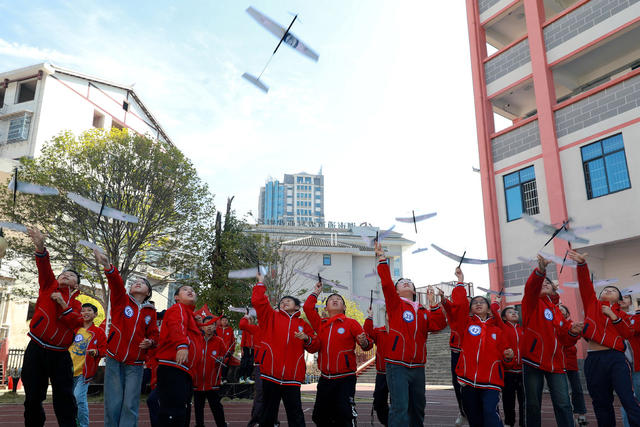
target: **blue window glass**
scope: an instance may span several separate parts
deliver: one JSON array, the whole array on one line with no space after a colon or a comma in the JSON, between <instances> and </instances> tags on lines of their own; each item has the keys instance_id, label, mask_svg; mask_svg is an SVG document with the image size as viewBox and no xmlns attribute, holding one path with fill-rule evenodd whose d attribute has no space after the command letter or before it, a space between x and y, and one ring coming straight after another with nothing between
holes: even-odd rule
<instances>
[{"instance_id":1,"label":"blue window glass","mask_svg":"<svg viewBox=\"0 0 640 427\"><path fill-rule=\"evenodd\" d=\"M331 255L329 254L324 254L323 257L323 265L328 266L332 265L331 264Z\"/></svg>"},{"instance_id":2,"label":"blue window glass","mask_svg":"<svg viewBox=\"0 0 640 427\"><path fill-rule=\"evenodd\" d=\"M626 159L622 134L617 134L603 140L581 147L581 149L587 194L588 199L600 197L608 194L627 189L631 187Z\"/></svg>"},{"instance_id":3,"label":"blue window glass","mask_svg":"<svg viewBox=\"0 0 640 427\"><path fill-rule=\"evenodd\" d=\"M522 214L534 215L539 213L539 209L534 167L532 166L504 176L503 179L505 190L505 197L507 213L507 221L512 221L521 218Z\"/></svg>"}]
</instances>

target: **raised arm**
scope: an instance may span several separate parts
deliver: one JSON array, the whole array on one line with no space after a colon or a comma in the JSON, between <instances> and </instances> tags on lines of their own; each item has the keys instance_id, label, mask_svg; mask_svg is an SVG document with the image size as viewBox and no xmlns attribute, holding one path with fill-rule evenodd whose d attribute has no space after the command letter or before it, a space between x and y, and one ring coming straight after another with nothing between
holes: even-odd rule
<instances>
[{"instance_id":1,"label":"raised arm","mask_svg":"<svg viewBox=\"0 0 640 427\"><path fill-rule=\"evenodd\" d=\"M28 227L27 231L34 245L35 250L36 262L38 273L39 287L41 291L44 291L57 288L57 284L56 279L51 268L49 254L44 245L45 236L36 228Z\"/></svg>"},{"instance_id":2,"label":"raised arm","mask_svg":"<svg viewBox=\"0 0 640 427\"><path fill-rule=\"evenodd\" d=\"M571 250L568 253L568 257L578 263L577 270L579 289L583 305L585 308L593 304L597 299L594 287L590 277L590 273L586 261L586 254L581 254L575 251Z\"/></svg>"},{"instance_id":3,"label":"raised arm","mask_svg":"<svg viewBox=\"0 0 640 427\"><path fill-rule=\"evenodd\" d=\"M315 309L316 304L319 296L322 291L322 283L318 282L315 286L313 291L307 298L303 306L303 310L309 322L315 331L319 333L322 321L321 318Z\"/></svg>"},{"instance_id":4,"label":"raised arm","mask_svg":"<svg viewBox=\"0 0 640 427\"><path fill-rule=\"evenodd\" d=\"M275 310L272 308L266 295L266 288L263 282L264 277L260 273L257 276L257 282L254 286L252 292L251 302L256 311L259 323L262 327L266 327L266 325L271 319Z\"/></svg>"},{"instance_id":5,"label":"raised arm","mask_svg":"<svg viewBox=\"0 0 640 427\"><path fill-rule=\"evenodd\" d=\"M546 267L551 261L545 259L540 255L538 255L538 266L531 274L526 282L522 302L523 322L526 322L525 315L527 318L533 311L537 305L544 280L546 276Z\"/></svg>"},{"instance_id":6,"label":"raised arm","mask_svg":"<svg viewBox=\"0 0 640 427\"><path fill-rule=\"evenodd\" d=\"M378 259L378 266L377 268L378 274L381 280L381 284L385 301L387 308L387 312L394 310L401 305L401 300L395 288L394 282L392 280L388 263L388 259L384 256L384 252L380 243L376 241L375 248L375 252Z\"/></svg>"},{"instance_id":7,"label":"raised arm","mask_svg":"<svg viewBox=\"0 0 640 427\"><path fill-rule=\"evenodd\" d=\"M97 264L101 265L104 269L110 291L110 297L111 303L115 305L126 297L126 291L124 282L117 268L110 263L108 257L104 254L95 249L93 249L94 257Z\"/></svg>"},{"instance_id":8,"label":"raised arm","mask_svg":"<svg viewBox=\"0 0 640 427\"><path fill-rule=\"evenodd\" d=\"M363 328L366 334L370 337L373 342L377 344L377 338L376 333L373 322L373 311L370 309L368 309L368 316L364 323Z\"/></svg>"}]
</instances>

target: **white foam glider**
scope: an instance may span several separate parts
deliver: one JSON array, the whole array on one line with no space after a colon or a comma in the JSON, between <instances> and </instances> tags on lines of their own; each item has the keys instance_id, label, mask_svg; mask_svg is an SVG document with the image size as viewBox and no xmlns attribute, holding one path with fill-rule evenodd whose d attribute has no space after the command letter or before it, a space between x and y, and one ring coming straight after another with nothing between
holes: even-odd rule
<instances>
[{"instance_id":1,"label":"white foam glider","mask_svg":"<svg viewBox=\"0 0 640 427\"><path fill-rule=\"evenodd\" d=\"M230 305L227 309L232 312L236 312L244 314L248 314L251 316L257 317L256 309L252 308L248 308L234 307Z\"/></svg>"},{"instance_id":2,"label":"white foam glider","mask_svg":"<svg viewBox=\"0 0 640 427\"><path fill-rule=\"evenodd\" d=\"M10 229L11 230L24 233L26 234L27 233L27 229L24 225L16 223L3 221L0 221L0 228Z\"/></svg>"},{"instance_id":3,"label":"white foam glider","mask_svg":"<svg viewBox=\"0 0 640 427\"><path fill-rule=\"evenodd\" d=\"M348 287L344 285L340 284L324 278L318 273L316 274L309 273L298 269L294 269L295 273L302 275L304 277L314 280L320 281L324 284L347 290L348 290Z\"/></svg>"},{"instance_id":4,"label":"white foam glider","mask_svg":"<svg viewBox=\"0 0 640 427\"><path fill-rule=\"evenodd\" d=\"M567 224L571 221L570 219L566 221L558 228L538 220L524 213L522 217L529 223L535 227L535 233L542 234L551 235L552 238L547 241L544 246L551 241L554 236L566 241L584 244L589 243L589 240L579 236L577 234L585 233L595 231L601 229L603 225L594 225L582 227L575 227L567 228Z\"/></svg>"},{"instance_id":5,"label":"white foam glider","mask_svg":"<svg viewBox=\"0 0 640 427\"><path fill-rule=\"evenodd\" d=\"M130 223L138 223L138 218L135 216L127 214L94 201L85 198L75 193L67 192L67 197L74 202L83 207L99 215Z\"/></svg>"},{"instance_id":6,"label":"white foam glider","mask_svg":"<svg viewBox=\"0 0 640 427\"><path fill-rule=\"evenodd\" d=\"M376 231L376 236L374 237L370 237L364 234L360 234L361 238L365 244L369 247L373 247L375 241L381 242L386 237L390 234L395 227L393 224L390 228L382 232Z\"/></svg>"},{"instance_id":7,"label":"white foam glider","mask_svg":"<svg viewBox=\"0 0 640 427\"><path fill-rule=\"evenodd\" d=\"M412 210L412 216L410 217L396 217L395 220L399 222L406 223L413 223L416 234L417 232L417 227L416 223L433 217L437 215L437 212L430 213L421 215L415 215L415 211Z\"/></svg>"},{"instance_id":8,"label":"white foam glider","mask_svg":"<svg viewBox=\"0 0 640 427\"><path fill-rule=\"evenodd\" d=\"M541 251L537 253L542 256L544 258L550 260L559 265L563 266L567 266L572 268L576 268L578 263L568 258L566 259L562 259L564 258L552 254Z\"/></svg>"},{"instance_id":9,"label":"white foam glider","mask_svg":"<svg viewBox=\"0 0 640 427\"><path fill-rule=\"evenodd\" d=\"M261 25L279 39L279 41L271 56L271 57L258 77L256 77L246 72L241 76L267 94L269 88L260 79L279 47L283 42L302 54L314 61L317 62L319 58L318 54L308 47L299 39L295 35L289 31L299 15L295 15L292 21L286 29L275 21L269 18L254 8L250 7L245 11Z\"/></svg>"},{"instance_id":10,"label":"white foam glider","mask_svg":"<svg viewBox=\"0 0 640 427\"><path fill-rule=\"evenodd\" d=\"M253 267L249 268L236 270L232 270L228 272L228 279L243 279L256 278L258 271L258 267ZM267 275L267 268L263 266L260 266L260 271L262 275Z\"/></svg>"},{"instance_id":11,"label":"white foam glider","mask_svg":"<svg viewBox=\"0 0 640 427\"><path fill-rule=\"evenodd\" d=\"M478 286L477 289L481 290L482 291L493 295L504 296L518 296L522 295L522 293L510 292L505 292L504 290L498 291L493 290Z\"/></svg>"},{"instance_id":12,"label":"white foam glider","mask_svg":"<svg viewBox=\"0 0 640 427\"><path fill-rule=\"evenodd\" d=\"M431 244L431 246L443 255L460 263L479 265L493 263L496 261L493 259L476 259L459 256L445 250L434 244Z\"/></svg>"},{"instance_id":13,"label":"white foam glider","mask_svg":"<svg viewBox=\"0 0 640 427\"><path fill-rule=\"evenodd\" d=\"M92 250L94 249L104 254L105 254L105 252L101 247L94 243L86 240L80 240L77 242L77 246L78 245L84 246Z\"/></svg>"},{"instance_id":14,"label":"white foam glider","mask_svg":"<svg viewBox=\"0 0 640 427\"><path fill-rule=\"evenodd\" d=\"M627 295L631 295L640 292L640 283L637 283L621 290L621 292L623 296Z\"/></svg>"},{"instance_id":15,"label":"white foam glider","mask_svg":"<svg viewBox=\"0 0 640 427\"><path fill-rule=\"evenodd\" d=\"M412 250L412 254L415 254L426 251L429 249L426 247L422 248L419 248L413 251Z\"/></svg>"}]
</instances>

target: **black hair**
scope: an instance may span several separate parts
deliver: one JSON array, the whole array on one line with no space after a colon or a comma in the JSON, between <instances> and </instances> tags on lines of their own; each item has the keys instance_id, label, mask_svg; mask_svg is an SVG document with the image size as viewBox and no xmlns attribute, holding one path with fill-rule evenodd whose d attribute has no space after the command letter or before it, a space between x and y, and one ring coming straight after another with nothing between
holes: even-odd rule
<instances>
[{"instance_id":1,"label":"black hair","mask_svg":"<svg viewBox=\"0 0 640 427\"><path fill-rule=\"evenodd\" d=\"M96 315L98 312L98 308L94 305L90 303L84 303L83 305L82 303L82 308L83 308L87 307L92 309Z\"/></svg>"},{"instance_id":2,"label":"black hair","mask_svg":"<svg viewBox=\"0 0 640 427\"><path fill-rule=\"evenodd\" d=\"M623 300L623 297L621 292L617 287L613 286L605 286L600 292L599 296L598 294L598 299L599 299L603 291L608 288L613 289L615 289L618 293L618 300L621 301Z\"/></svg>"},{"instance_id":3,"label":"black hair","mask_svg":"<svg viewBox=\"0 0 640 427\"><path fill-rule=\"evenodd\" d=\"M80 273L79 274L76 270L69 268L64 270L63 271L61 274L65 272L70 272L76 275L77 279L77 284L79 285L82 277Z\"/></svg>"},{"instance_id":4,"label":"black hair","mask_svg":"<svg viewBox=\"0 0 640 427\"><path fill-rule=\"evenodd\" d=\"M397 291L397 286L400 281L403 280L408 280L413 285L413 289L414 293L412 297L413 301L416 301L416 296L417 296L415 284L409 279L403 278L399 278L394 285Z\"/></svg>"},{"instance_id":5,"label":"black hair","mask_svg":"<svg viewBox=\"0 0 640 427\"><path fill-rule=\"evenodd\" d=\"M506 306L501 312L501 318L504 318L506 314L507 310L513 310L517 312L516 308L513 306Z\"/></svg>"},{"instance_id":6,"label":"black hair","mask_svg":"<svg viewBox=\"0 0 640 427\"><path fill-rule=\"evenodd\" d=\"M346 313L346 303L344 299L340 294L336 293L331 293L325 300L325 306L326 306L328 299L333 296L337 296L342 300L344 307L345 305L344 313Z\"/></svg>"},{"instance_id":7,"label":"black hair","mask_svg":"<svg viewBox=\"0 0 640 427\"><path fill-rule=\"evenodd\" d=\"M217 319L221 320L219 319L226 318L228 320L230 319L224 314L223 314Z\"/></svg>"},{"instance_id":8,"label":"black hair","mask_svg":"<svg viewBox=\"0 0 640 427\"><path fill-rule=\"evenodd\" d=\"M476 296L472 298L469 305L469 309L471 309L472 304L473 306L473 301L476 299L481 298L484 300L487 305L487 307L491 307L491 303L490 303L489 299L484 296Z\"/></svg>"},{"instance_id":9,"label":"black hair","mask_svg":"<svg viewBox=\"0 0 640 427\"><path fill-rule=\"evenodd\" d=\"M286 295L281 298L278 305L285 299L291 299L293 300L295 305L299 307L300 305L301 307L301 301L297 298L293 296L289 295Z\"/></svg>"},{"instance_id":10,"label":"black hair","mask_svg":"<svg viewBox=\"0 0 640 427\"><path fill-rule=\"evenodd\" d=\"M174 293L174 297L178 295L180 291L183 287L190 286L190 285L183 284L181 285L176 289Z\"/></svg>"},{"instance_id":11,"label":"black hair","mask_svg":"<svg viewBox=\"0 0 640 427\"><path fill-rule=\"evenodd\" d=\"M215 318L212 316L206 316L202 321L202 323L205 323ZM225 316L220 316L223 317Z\"/></svg>"}]
</instances>

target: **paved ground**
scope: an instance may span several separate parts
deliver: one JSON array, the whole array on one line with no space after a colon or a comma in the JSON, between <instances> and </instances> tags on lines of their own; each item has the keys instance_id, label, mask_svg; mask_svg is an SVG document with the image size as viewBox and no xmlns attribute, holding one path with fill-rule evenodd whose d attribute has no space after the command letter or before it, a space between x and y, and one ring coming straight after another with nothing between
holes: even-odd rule
<instances>
[{"instance_id":1,"label":"paved ground","mask_svg":"<svg viewBox=\"0 0 640 427\"><path fill-rule=\"evenodd\" d=\"M440 387L429 387L427 391L427 406L425 420L425 426L452 426L458 411L452 389ZM228 425L233 427L246 425L247 417L251 407L251 402L247 400L232 400L223 402ZM357 407L359 414L359 422L361 426L371 425L371 412L372 404L371 393L372 385L360 384L356 393ZM0 409L0 426L16 426L23 425L23 407L19 404L1 404ZM555 425L552 406L548 394L544 394L542 421L542 426L551 426ZM311 414L315 395L312 390L303 391L303 407L308 425L314 425L311 421ZM90 410L91 426L103 426L103 407L101 403L90 403ZM51 403L47 403L45 407L47 414L46 426L57 426ZM142 403L140 411L140 426L150 426L147 407ZM590 399L586 395L590 426L596 425L592 410ZM207 425L215 425L211 412L206 412L206 419ZM281 406L280 418L282 425L286 425L286 416ZM379 425L376 419L372 425ZM622 425L620 420L618 425Z\"/></svg>"}]
</instances>

